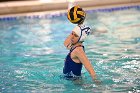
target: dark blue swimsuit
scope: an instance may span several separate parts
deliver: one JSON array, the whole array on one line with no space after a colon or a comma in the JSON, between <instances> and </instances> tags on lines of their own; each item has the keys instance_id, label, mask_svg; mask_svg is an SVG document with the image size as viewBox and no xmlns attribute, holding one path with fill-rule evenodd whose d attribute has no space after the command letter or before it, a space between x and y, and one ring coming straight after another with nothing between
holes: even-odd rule
<instances>
[{"instance_id":1,"label":"dark blue swimsuit","mask_svg":"<svg viewBox=\"0 0 140 93\"><path fill-rule=\"evenodd\" d=\"M65 76L65 77L70 78L81 76L82 64L83 63L76 63L72 60L70 55L71 55L72 52L76 47L72 49L71 49L66 58L65 57L64 69L63 67L63 72ZM76 46L79 47L83 47L84 50L84 46Z\"/></svg>"}]
</instances>

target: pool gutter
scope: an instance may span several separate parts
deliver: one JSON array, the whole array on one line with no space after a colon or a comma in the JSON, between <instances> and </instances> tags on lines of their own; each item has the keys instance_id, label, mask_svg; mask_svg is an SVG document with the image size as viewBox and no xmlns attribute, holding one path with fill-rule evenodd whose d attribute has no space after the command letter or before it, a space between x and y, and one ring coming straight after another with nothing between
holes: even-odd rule
<instances>
[{"instance_id":1,"label":"pool gutter","mask_svg":"<svg viewBox=\"0 0 140 93\"><path fill-rule=\"evenodd\" d=\"M65 0L62 2L45 2L47 3L36 1L26 1L10 2L6 2L0 3L0 15L15 14L27 13L34 12L50 11L59 11L61 10L66 11L68 7L68 2L65 1ZM77 4L81 6L81 7L88 8L100 8L107 7L120 6L135 5L140 5L140 0L103 0L103 2L102 2L98 0L79 0L75 3Z\"/></svg>"}]
</instances>

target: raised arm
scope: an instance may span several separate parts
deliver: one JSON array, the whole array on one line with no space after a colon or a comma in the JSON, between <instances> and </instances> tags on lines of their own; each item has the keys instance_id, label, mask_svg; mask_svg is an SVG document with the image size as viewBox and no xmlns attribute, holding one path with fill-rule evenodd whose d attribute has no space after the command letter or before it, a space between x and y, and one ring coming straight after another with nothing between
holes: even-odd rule
<instances>
[{"instance_id":1,"label":"raised arm","mask_svg":"<svg viewBox=\"0 0 140 93\"><path fill-rule=\"evenodd\" d=\"M68 49L70 49L72 45L71 44L71 40L72 34L71 34L65 39L64 44L64 46Z\"/></svg>"}]
</instances>

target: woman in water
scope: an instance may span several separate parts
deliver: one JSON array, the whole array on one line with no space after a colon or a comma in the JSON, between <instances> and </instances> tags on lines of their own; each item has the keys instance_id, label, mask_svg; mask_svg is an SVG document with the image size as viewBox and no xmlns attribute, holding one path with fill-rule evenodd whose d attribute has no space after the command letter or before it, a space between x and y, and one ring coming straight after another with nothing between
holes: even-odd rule
<instances>
[{"instance_id":1,"label":"woman in water","mask_svg":"<svg viewBox=\"0 0 140 93\"><path fill-rule=\"evenodd\" d=\"M85 14L82 14L82 19L78 20L77 22L75 21L72 22L76 22L74 23L78 25L73 29L71 34L65 39L64 44L65 47L70 50L70 51L65 59L64 68L63 67L63 72L66 78L76 78L81 76L82 65L84 65L84 66L89 73L93 80L93 81L97 82L97 79L96 74L87 56L86 55L84 48L83 43L86 38L90 33L90 29L89 27L84 25L83 23L85 19ZM69 21L71 16L72 16L73 12L76 12L73 10L80 10L84 13L85 13L79 6L75 6L73 7L69 10L68 17Z\"/></svg>"}]
</instances>

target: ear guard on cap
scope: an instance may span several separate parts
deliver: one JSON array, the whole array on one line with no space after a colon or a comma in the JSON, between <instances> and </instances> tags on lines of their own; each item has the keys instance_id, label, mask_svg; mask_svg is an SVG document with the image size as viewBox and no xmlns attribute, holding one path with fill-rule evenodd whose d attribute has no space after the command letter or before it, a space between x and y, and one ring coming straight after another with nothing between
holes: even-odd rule
<instances>
[{"instance_id":1,"label":"ear guard on cap","mask_svg":"<svg viewBox=\"0 0 140 93\"><path fill-rule=\"evenodd\" d=\"M76 26L73 30L79 37L78 43L79 42L83 41L82 42L87 38L87 37L90 33L91 32L90 28L83 25L84 26Z\"/></svg>"}]
</instances>

